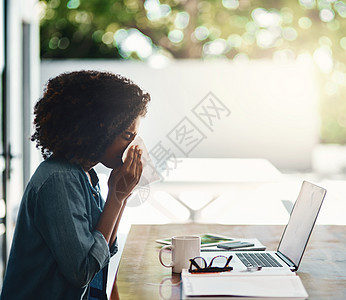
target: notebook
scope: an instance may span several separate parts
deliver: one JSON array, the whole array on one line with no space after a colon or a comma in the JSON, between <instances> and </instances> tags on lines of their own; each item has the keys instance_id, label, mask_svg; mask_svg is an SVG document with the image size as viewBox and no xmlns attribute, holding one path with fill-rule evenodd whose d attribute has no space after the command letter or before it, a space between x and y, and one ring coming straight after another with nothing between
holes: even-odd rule
<instances>
[{"instance_id":1,"label":"notebook","mask_svg":"<svg viewBox=\"0 0 346 300\"><path fill-rule=\"evenodd\" d=\"M262 266L263 271L275 274L280 269L285 269L289 268L292 271L297 271L301 261L309 239L313 229L326 193L325 189L306 181L304 181L290 216L289 221L285 228L278 246L277 251L242 251L241 253L231 252L227 252L227 255L233 254L233 258L231 262L234 271L241 271L247 268L248 265L258 265ZM214 256L216 252L203 255L208 261L208 256ZM260 258L264 259L264 263L260 261Z\"/></svg>"}]
</instances>

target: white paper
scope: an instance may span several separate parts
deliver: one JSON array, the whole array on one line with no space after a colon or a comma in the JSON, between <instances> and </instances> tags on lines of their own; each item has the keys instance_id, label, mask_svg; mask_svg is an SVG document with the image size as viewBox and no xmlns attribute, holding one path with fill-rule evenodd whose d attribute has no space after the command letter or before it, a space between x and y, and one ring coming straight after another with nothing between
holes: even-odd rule
<instances>
[{"instance_id":1,"label":"white paper","mask_svg":"<svg viewBox=\"0 0 346 300\"><path fill-rule=\"evenodd\" d=\"M308 295L299 277L297 276L220 276L216 275L206 276L199 276L199 274L191 274L186 272L182 272L183 288L185 298L199 296L235 296L263 298L264 297L272 298L297 299L306 299Z\"/></svg>"},{"instance_id":2,"label":"white paper","mask_svg":"<svg viewBox=\"0 0 346 300\"><path fill-rule=\"evenodd\" d=\"M130 143L124 152L122 159L124 161L127 155L128 151L131 146L138 145L142 151L141 160L143 166L143 170L139 182L127 200L127 206L135 207L140 205L144 202L149 198L150 188L150 184L158 181L161 179L159 174L151 160L149 154L145 145L142 139L137 135L134 140Z\"/></svg>"}]
</instances>

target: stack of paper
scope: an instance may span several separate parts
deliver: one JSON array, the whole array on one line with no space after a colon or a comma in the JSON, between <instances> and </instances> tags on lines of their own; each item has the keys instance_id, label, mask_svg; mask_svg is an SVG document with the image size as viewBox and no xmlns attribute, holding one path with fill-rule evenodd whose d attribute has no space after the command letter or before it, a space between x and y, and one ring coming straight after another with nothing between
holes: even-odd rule
<instances>
[{"instance_id":1,"label":"stack of paper","mask_svg":"<svg viewBox=\"0 0 346 300\"><path fill-rule=\"evenodd\" d=\"M241 238L234 238L235 241L243 242L247 242L253 244L254 244L254 246L238 248L234 248L230 250L226 250L221 248L219 248L215 245L216 246L206 246L202 248L201 249L202 252L213 252L218 251L216 252L227 251L233 251L231 252L238 251L261 251L266 250L266 246L265 246L256 238L247 238L249 239Z\"/></svg>"},{"instance_id":2,"label":"stack of paper","mask_svg":"<svg viewBox=\"0 0 346 300\"><path fill-rule=\"evenodd\" d=\"M276 275L257 272L255 273L234 273L230 272L205 274L190 274L187 270L183 270L182 274L183 290L183 299L214 299L219 297L223 299L241 297L241 299L253 298L258 299L307 299L308 295L299 277L293 272L289 273L285 272Z\"/></svg>"}]
</instances>

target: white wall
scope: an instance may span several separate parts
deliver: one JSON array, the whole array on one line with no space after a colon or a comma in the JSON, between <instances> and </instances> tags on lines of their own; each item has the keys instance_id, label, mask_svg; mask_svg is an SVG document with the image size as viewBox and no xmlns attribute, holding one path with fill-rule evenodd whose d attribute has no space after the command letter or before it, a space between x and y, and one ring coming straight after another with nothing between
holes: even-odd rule
<instances>
[{"instance_id":1,"label":"white wall","mask_svg":"<svg viewBox=\"0 0 346 300\"><path fill-rule=\"evenodd\" d=\"M314 76L314 69L309 60L295 62L277 63L267 60L262 60L239 63L221 60L207 62L188 60L173 61L161 69L152 68L145 63L129 61L77 60L43 61L41 65L41 89L49 78L66 71L86 69L109 70L129 77L152 94L152 100L147 117L142 123L140 134L144 139L150 151L159 141L178 156L185 156L166 136L185 116L207 137L187 155L190 157L252 157L268 158L278 169L307 170L311 168L312 150L318 142L319 123L318 114L318 91ZM229 116L222 115L210 129L191 111L210 91L231 111Z\"/></svg>"}]
</instances>

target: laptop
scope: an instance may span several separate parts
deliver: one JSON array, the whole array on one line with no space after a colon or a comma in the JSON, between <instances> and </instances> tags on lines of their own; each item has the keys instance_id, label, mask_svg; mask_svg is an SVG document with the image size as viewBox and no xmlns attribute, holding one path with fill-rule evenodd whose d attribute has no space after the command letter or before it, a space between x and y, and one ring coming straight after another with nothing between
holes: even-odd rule
<instances>
[{"instance_id":1,"label":"laptop","mask_svg":"<svg viewBox=\"0 0 346 300\"><path fill-rule=\"evenodd\" d=\"M265 271L269 273L277 273L281 270L297 271L301 261L309 239L313 229L326 193L325 189L306 181L303 181L298 197L291 212L288 224L286 226L277 249L277 251L241 251L224 253L221 255L234 255L230 264L234 271L243 271L256 269L258 265Z\"/></svg>"}]
</instances>

